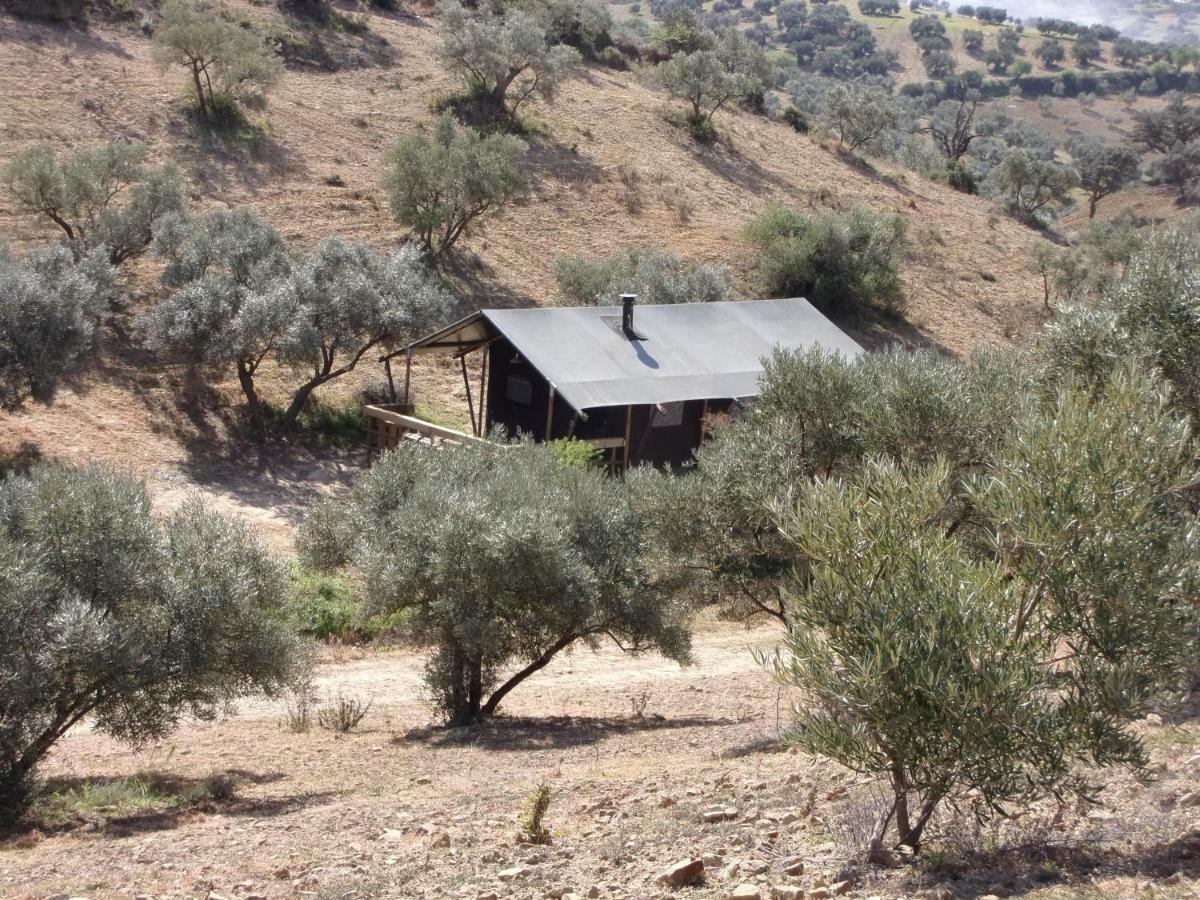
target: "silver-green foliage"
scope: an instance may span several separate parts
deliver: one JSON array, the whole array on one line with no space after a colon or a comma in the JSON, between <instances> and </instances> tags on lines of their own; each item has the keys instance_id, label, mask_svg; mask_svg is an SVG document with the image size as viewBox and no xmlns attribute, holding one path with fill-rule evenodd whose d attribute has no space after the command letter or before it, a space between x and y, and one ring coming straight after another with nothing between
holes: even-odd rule
<instances>
[{"instance_id":1,"label":"silver-green foliage","mask_svg":"<svg viewBox=\"0 0 1200 900\"><path fill-rule=\"evenodd\" d=\"M97 249L102 249L115 266L146 251L152 240L154 228L163 216L181 211L186 204L182 175L169 163L157 170L145 167L146 148L141 143L119 140L96 148L84 149L60 156L51 144L36 145L20 153L5 169L3 179L19 211L42 217L56 226L78 260Z\"/></svg>"},{"instance_id":2,"label":"silver-green foliage","mask_svg":"<svg viewBox=\"0 0 1200 900\"><path fill-rule=\"evenodd\" d=\"M349 561L362 573L368 614L410 611L415 637L434 648L424 674L434 702L455 723L464 724L492 714L509 691L567 647L612 637L628 650L655 650L683 663L690 657L687 607L666 589L659 562L645 546L646 524L626 485L596 470L560 464L548 448L524 443L507 446L437 450L406 445L387 455L357 482L349 511L328 505L315 511L302 530L301 553L313 565Z\"/></svg>"},{"instance_id":3,"label":"silver-green foliage","mask_svg":"<svg viewBox=\"0 0 1200 900\"><path fill-rule=\"evenodd\" d=\"M1136 358L1157 369L1173 389L1173 402L1200 424L1200 293L1200 252L1193 229L1181 224L1156 233L1144 247L1131 254L1123 275L1104 292L1098 302L1067 307L1039 336L1036 351L1052 383L1066 378L1091 385L1102 381L1125 360Z\"/></svg>"},{"instance_id":4,"label":"silver-green foliage","mask_svg":"<svg viewBox=\"0 0 1200 900\"><path fill-rule=\"evenodd\" d=\"M685 100L691 107L686 121L695 138L706 140L712 136L712 119L715 113L733 101L765 91L773 85L773 69L763 50L735 28L720 31L712 41L712 46L676 55L658 68L657 77L672 96Z\"/></svg>"},{"instance_id":5,"label":"silver-green foliage","mask_svg":"<svg viewBox=\"0 0 1200 900\"><path fill-rule=\"evenodd\" d=\"M395 219L413 230L425 252L436 259L448 253L461 237L478 227L485 217L500 212L505 206L523 201L529 190L529 176L525 163L526 145L516 137L500 134L483 135L471 128L457 126L449 114L442 116L432 134L420 129L403 136L386 155L387 169L382 179Z\"/></svg>"},{"instance_id":6,"label":"silver-green foliage","mask_svg":"<svg viewBox=\"0 0 1200 900\"><path fill-rule=\"evenodd\" d=\"M841 312L898 311L904 306L904 293L899 271L900 256L905 247L906 220L898 214L879 216L866 207L855 207L844 213L826 211L811 217L781 206L771 206L746 227L746 238L757 249L757 270L762 287L773 297L804 297L822 309Z\"/></svg>"},{"instance_id":7,"label":"silver-green foliage","mask_svg":"<svg viewBox=\"0 0 1200 900\"><path fill-rule=\"evenodd\" d=\"M779 525L806 564L789 589L789 634L770 664L781 680L800 689L793 738L806 749L888 781L893 796L872 835L880 848L894 826L896 843L919 847L926 824L939 805L975 790L984 816L1044 794L1091 796L1093 767L1143 765L1145 752L1128 724L1161 691L1176 684L1193 649L1198 553L1195 523L1182 498L1197 481L1195 450L1187 424L1171 412L1167 392L1149 376L1122 367L1096 391L1072 385L1047 400L1022 401L1013 423L981 471L961 480L945 460L922 465L872 458L852 480L811 482L777 508ZM965 527L958 511L963 504L971 511Z\"/></svg>"},{"instance_id":8,"label":"silver-green foliage","mask_svg":"<svg viewBox=\"0 0 1200 900\"><path fill-rule=\"evenodd\" d=\"M385 255L337 237L325 238L309 255L293 260L278 232L250 211L216 212L197 219L171 218L158 231L155 250L167 261L162 278L174 290L146 316L145 325L151 347L180 354L191 362L235 371L256 425L262 428L264 410L255 378L266 361L296 372L297 380L282 419L285 426L293 424L315 390L353 370L369 351L387 342L414 335L442 316L452 301L424 266L415 247Z\"/></svg>"},{"instance_id":9,"label":"silver-green foliage","mask_svg":"<svg viewBox=\"0 0 1200 900\"><path fill-rule=\"evenodd\" d=\"M153 39L155 56L161 65L187 67L191 81L190 87L200 116L210 120L227 111L227 105L236 104L255 109L262 109L266 103L266 93L283 74L283 65L258 32L226 18L205 0L166 0Z\"/></svg>"},{"instance_id":10,"label":"silver-green foliage","mask_svg":"<svg viewBox=\"0 0 1200 900\"><path fill-rule=\"evenodd\" d=\"M515 118L520 107L534 95L546 101L552 100L570 67L579 61L579 53L562 42L564 26L569 27L571 23L563 21L566 3L550 4L485 2L476 8L469 8L456 0L449 0L441 6L441 35L440 56L450 70L464 78L473 97L483 100L494 115Z\"/></svg>"},{"instance_id":11,"label":"silver-green foliage","mask_svg":"<svg viewBox=\"0 0 1200 900\"><path fill-rule=\"evenodd\" d=\"M761 394L738 425L714 424L710 440L698 451L695 472L686 479L651 482L642 494L655 523L656 537L694 577L693 586L700 594L719 601L728 614L738 618L761 614L786 619L787 599L779 589L804 560L781 535L770 509L779 499L815 478L852 477L870 456L927 461L947 458L959 472L979 468L1012 419L1009 397L1026 388L1013 359L999 354L980 354L964 365L932 352L881 352L852 361L821 351L777 350L765 363Z\"/></svg>"},{"instance_id":12,"label":"silver-green foliage","mask_svg":"<svg viewBox=\"0 0 1200 900\"><path fill-rule=\"evenodd\" d=\"M630 246L604 257L591 259L575 256L560 256L555 261L555 270L559 291L568 302L578 305L612 305L622 293L635 293L639 302L650 304L708 302L735 299L730 271L726 267L686 263L678 257L653 247Z\"/></svg>"},{"instance_id":13,"label":"silver-green foliage","mask_svg":"<svg viewBox=\"0 0 1200 900\"><path fill-rule=\"evenodd\" d=\"M111 287L113 272L102 250L97 250L76 263L66 247L36 251L23 258L16 257L5 245L0 244L0 407L16 405L29 396L45 402L51 398L59 378L85 360L95 346L96 323Z\"/></svg>"},{"instance_id":14,"label":"silver-green foliage","mask_svg":"<svg viewBox=\"0 0 1200 900\"><path fill-rule=\"evenodd\" d=\"M68 729L88 717L100 731L131 743L160 738L184 716L214 717L227 702L255 691L276 692L290 680L298 658L295 640L276 613L285 588L282 573L247 527L227 520L194 500L162 520L154 518L144 485L132 477L101 468L44 468L0 483L0 667L0 816L18 813L37 764Z\"/></svg>"}]
</instances>

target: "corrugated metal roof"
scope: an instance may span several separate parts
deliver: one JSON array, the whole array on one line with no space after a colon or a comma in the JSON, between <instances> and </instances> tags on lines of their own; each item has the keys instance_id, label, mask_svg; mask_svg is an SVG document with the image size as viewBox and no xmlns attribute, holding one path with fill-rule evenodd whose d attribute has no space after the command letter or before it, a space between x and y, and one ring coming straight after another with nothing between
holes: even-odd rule
<instances>
[{"instance_id":1,"label":"corrugated metal roof","mask_svg":"<svg viewBox=\"0 0 1200 900\"><path fill-rule=\"evenodd\" d=\"M530 364L552 383L561 397L578 411L599 407L667 403L687 400L756 397L763 361L776 345L791 349L818 347L852 358L863 352L859 345L802 298L790 299L636 306L633 329L644 339L628 340L620 330L621 306L557 308L485 309L410 345L411 351L459 348L488 340L484 321L510 341Z\"/></svg>"}]
</instances>

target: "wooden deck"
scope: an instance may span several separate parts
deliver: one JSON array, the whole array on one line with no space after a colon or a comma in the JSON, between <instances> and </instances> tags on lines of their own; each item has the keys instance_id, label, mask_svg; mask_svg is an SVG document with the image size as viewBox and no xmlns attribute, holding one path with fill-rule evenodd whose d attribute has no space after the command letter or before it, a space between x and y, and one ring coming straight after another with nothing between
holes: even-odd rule
<instances>
[{"instance_id":1,"label":"wooden deck","mask_svg":"<svg viewBox=\"0 0 1200 900\"><path fill-rule=\"evenodd\" d=\"M435 424L408 414L409 406L397 405L366 405L365 410L368 423L367 449L366 453L368 466L382 452L396 447L406 440L437 447L445 444L494 448L502 445L467 433ZM596 462L614 473L620 469L625 442L621 437L584 440L603 454Z\"/></svg>"}]
</instances>

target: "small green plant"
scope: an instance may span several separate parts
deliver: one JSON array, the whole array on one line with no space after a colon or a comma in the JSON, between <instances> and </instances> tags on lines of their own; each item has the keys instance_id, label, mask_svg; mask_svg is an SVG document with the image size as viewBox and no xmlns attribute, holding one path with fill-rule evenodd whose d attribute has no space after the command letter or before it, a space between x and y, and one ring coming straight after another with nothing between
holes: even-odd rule
<instances>
[{"instance_id":1,"label":"small green plant","mask_svg":"<svg viewBox=\"0 0 1200 900\"><path fill-rule=\"evenodd\" d=\"M548 785L540 784L527 797L525 807L521 817L521 831L520 836L523 841L535 844L547 844L551 842L551 835L542 822L548 810L552 794Z\"/></svg>"},{"instance_id":2,"label":"small green plant","mask_svg":"<svg viewBox=\"0 0 1200 900\"><path fill-rule=\"evenodd\" d=\"M318 723L322 728L341 733L348 733L358 726L369 711L372 705L372 700L365 701L339 693L331 703L318 710L317 719Z\"/></svg>"},{"instance_id":3,"label":"small green plant","mask_svg":"<svg viewBox=\"0 0 1200 900\"><path fill-rule=\"evenodd\" d=\"M598 460L601 456L601 451L585 441L571 437L553 441L549 444L551 452L557 462L568 467L586 468Z\"/></svg>"},{"instance_id":4,"label":"small green plant","mask_svg":"<svg viewBox=\"0 0 1200 900\"><path fill-rule=\"evenodd\" d=\"M326 640L349 636L357 616L357 607L353 593L345 580L336 575L319 573L296 566L292 571L292 583L287 607L299 633L320 640Z\"/></svg>"}]
</instances>

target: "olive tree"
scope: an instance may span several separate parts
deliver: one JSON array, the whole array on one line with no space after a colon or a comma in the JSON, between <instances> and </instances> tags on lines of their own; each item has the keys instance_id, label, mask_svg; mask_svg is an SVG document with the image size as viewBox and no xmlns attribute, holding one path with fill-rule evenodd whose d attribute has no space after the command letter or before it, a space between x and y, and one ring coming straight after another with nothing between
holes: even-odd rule
<instances>
[{"instance_id":1,"label":"olive tree","mask_svg":"<svg viewBox=\"0 0 1200 900\"><path fill-rule=\"evenodd\" d=\"M17 155L4 171L5 186L19 211L41 217L55 225L78 260L101 248L114 266L143 253L152 241L154 226L162 217L182 210L186 203L182 176L170 162L156 170L145 166L146 148L138 142L119 140L99 147L79 150L61 157L51 144L36 145Z\"/></svg>"},{"instance_id":2,"label":"olive tree","mask_svg":"<svg viewBox=\"0 0 1200 900\"><path fill-rule=\"evenodd\" d=\"M1140 110L1133 113L1134 124L1131 133L1132 141L1150 151L1167 154L1200 138L1200 105L1188 105L1180 93L1172 93L1163 107L1155 110Z\"/></svg>"},{"instance_id":3,"label":"olive tree","mask_svg":"<svg viewBox=\"0 0 1200 900\"><path fill-rule=\"evenodd\" d=\"M102 251L97 250L77 263L65 247L36 251L21 259L13 254L6 245L0 244L0 407L15 406L28 396L43 402L52 398L58 379L86 359L95 346L96 324L111 287L113 272Z\"/></svg>"},{"instance_id":4,"label":"olive tree","mask_svg":"<svg viewBox=\"0 0 1200 900\"><path fill-rule=\"evenodd\" d=\"M1130 148L1110 145L1096 138L1076 138L1069 143L1068 148L1079 177L1079 184L1088 197L1088 219L1094 219L1098 201L1120 190L1138 175L1139 155Z\"/></svg>"},{"instance_id":5,"label":"olive tree","mask_svg":"<svg viewBox=\"0 0 1200 900\"><path fill-rule=\"evenodd\" d=\"M457 126L449 114L443 114L432 134L421 128L402 137L386 154L387 169L382 179L395 221L412 228L424 251L435 261L447 256L459 239L479 226L485 217L499 213L508 205L525 201L529 187L529 175L525 165L526 145L516 137L499 134L482 135L472 128Z\"/></svg>"},{"instance_id":6,"label":"olive tree","mask_svg":"<svg viewBox=\"0 0 1200 900\"><path fill-rule=\"evenodd\" d=\"M154 517L144 484L105 468L42 468L0 482L0 612L5 624L0 635L0 817L13 818L24 807L37 764L71 727L89 718L97 730L133 743L162 738L185 716L211 719L230 701L253 692L285 689L297 667L299 649L278 608L284 592L284 575L248 527L222 517L195 500L162 519Z\"/></svg>"},{"instance_id":7,"label":"olive tree","mask_svg":"<svg viewBox=\"0 0 1200 900\"><path fill-rule=\"evenodd\" d=\"M594 646L606 636L631 653L653 649L682 664L690 658L688 607L671 588L673 581L647 543L645 519L634 506L629 486L594 469L559 463L548 446L523 444L432 450L409 444L389 453L356 483L349 510L329 504L314 511L301 533L301 554L314 565L348 560L363 576L367 608L374 613L406 612L415 638L432 648L424 676L435 705L456 725L471 724L494 714L505 696L564 650L578 644Z\"/></svg>"},{"instance_id":8,"label":"olive tree","mask_svg":"<svg viewBox=\"0 0 1200 900\"><path fill-rule=\"evenodd\" d=\"M773 70L762 49L735 29L725 29L716 36L711 47L676 55L660 66L657 74L662 84L672 96L685 100L691 107L686 119L689 131L699 140L709 140L713 135L712 119L717 112L731 102L767 90L773 84Z\"/></svg>"},{"instance_id":9,"label":"olive tree","mask_svg":"<svg viewBox=\"0 0 1200 900\"><path fill-rule=\"evenodd\" d=\"M842 148L850 152L879 139L899 124L899 111L892 97L882 88L852 84L845 85L839 84L830 88L825 97L822 117L828 129L836 135Z\"/></svg>"},{"instance_id":10,"label":"olive tree","mask_svg":"<svg viewBox=\"0 0 1200 900\"><path fill-rule=\"evenodd\" d=\"M786 623L788 611L786 583L807 565L780 531L772 514L772 507L814 479L853 477L871 455L927 461L947 459L957 473L978 470L1013 417L1007 398L1026 389L1018 368L1008 355L979 354L964 364L931 352L887 351L851 359L819 350L801 351L777 349L764 363L760 395L738 423L711 421L709 439L698 451L691 476L651 485L647 497L658 541L691 576L691 587L703 597L717 600L731 617L769 616Z\"/></svg>"},{"instance_id":11,"label":"olive tree","mask_svg":"<svg viewBox=\"0 0 1200 900\"><path fill-rule=\"evenodd\" d=\"M551 101L570 67L579 61L579 52L560 41L549 18L523 5L486 2L471 9L456 0L449 0L441 6L441 57L447 66L466 81L471 97L482 102L490 115L514 120L522 104L534 96Z\"/></svg>"},{"instance_id":12,"label":"olive tree","mask_svg":"<svg viewBox=\"0 0 1200 900\"><path fill-rule=\"evenodd\" d=\"M555 271L560 294L569 302L578 305L610 305L623 293L636 293L639 302L648 304L710 302L735 298L731 274L725 267L686 263L678 257L653 247L630 246L611 255L595 259L573 256L561 256L555 259Z\"/></svg>"},{"instance_id":13,"label":"olive tree","mask_svg":"<svg viewBox=\"0 0 1200 900\"><path fill-rule=\"evenodd\" d=\"M282 64L258 32L228 19L204 0L167 0L153 34L154 55L162 67L180 66L188 70L193 98L200 117L211 121L229 116L239 105L259 110L266 105L266 94L284 73Z\"/></svg>"},{"instance_id":14,"label":"olive tree","mask_svg":"<svg viewBox=\"0 0 1200 900\"><path fill-rule=\"evenodd\" d=\"M1075 170L1049 159L1042 159L1023 149L1010 149L992 170L988 177L986 184L992 195L998 199L1008 213L1023 222L1034 226L1043 224L1047 212L1055 205L1065 201L1071 189L1079 183Z\"/></svg>"},{"instance_id":15,"label":"olive tree","mask_svg":"<svg viewBox=\"0 0 1200 900\"><path fill-rule=\"evenodd\" d=\"M336 237L326 238L308 255L293 261L275 230L248 211L215 213L198 221L174 220L160 232L157 249L167 260L163 278L174 290L147 315L145 324L150 345L218 370L235 369L256 431L264 431L266 409L256 381L261 367L268 362L297 375L279 422L284 429L294 425L313 393L322 386L351 372L371 349L420 332L442 316L452 300L429 274L414 247L387 256Z\"/></svg>"},{"instance_id":16,"label":"olive tree","mask_svg":"<svg viewBox=\"0 0 1200 900\"><path fill-rule=\"evenodd\" d=\"M1044 795L1093 797L1095 769L1116 765L1141 768L1147 756L1130 724L1162 690L1178 684L1194 647L1197 537L1181 496L1198 478L1188 425L1170 412L1167 391L1145 374L1122 369L1105 382L1099 403L1090 389L1066 388L1047 401L1028 399L982 473L963 482L941 461L924 466L874 459L853 479L816 481L777 509L779 525L807 566L789 587L789 634L777 654L763 661L800 694L792 737L801 747L888 782L891 794L875 824L872 847L880 853L888 842L919 850L929 819L940 806L974 795L976 815L985 816ZM964 502L982 526L956 529L953 509Z\"/></svg>"}]
</instances>

